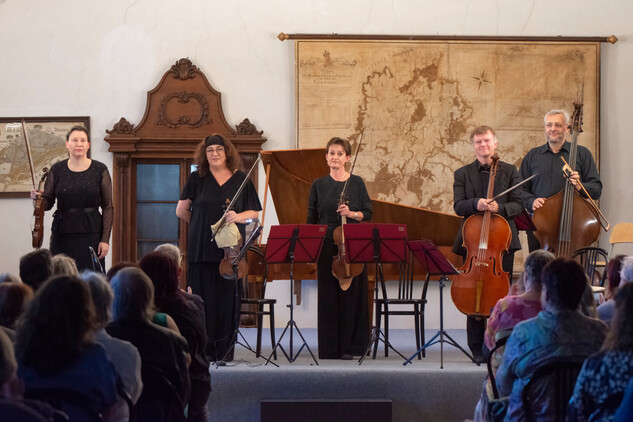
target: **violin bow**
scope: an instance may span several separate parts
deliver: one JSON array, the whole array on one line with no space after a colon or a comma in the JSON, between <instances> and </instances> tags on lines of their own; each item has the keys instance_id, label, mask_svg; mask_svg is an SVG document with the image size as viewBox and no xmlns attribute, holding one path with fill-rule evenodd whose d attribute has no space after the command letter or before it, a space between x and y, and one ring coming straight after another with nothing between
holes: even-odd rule
<instances>
[{"instance_id":1,"label":"violin bow","mask_svg":"<svg viewBox=\"0 0 633 422\"><path fill-rule=\"evenodd\" d=\"M351 168L350 171L350 178L348 178L345 182L339 201L339 206L343 204L344 203L344 199L346 192L347 186L352 174L355 167L356 161L357 160L359 151L362 144L363 134L363 132L361 132L358 145L357 145L353 163Z\"/></svg>"},{"instance_id":2,"label":"violin bow","mask_svg":"<svg viewBox=\"0 0 633 422\"><path fill-rule=\"evenodd\" d=\"M226 225L225 219L228 212L232 210L235 202L241 193L246 184L250 178L252 173L258 164L261 160L261 157L258 153L258 157L251 167L244 180L238 189L219 221L221 222L216 230L212 233L212 237L211 242L215 241L216 234Z\"/></svg>"},{"instance_id":3,"label":"violin bow","mask_svg":"<svg viewBox=\"0 0 633 422\"><path fill-rule=\"evenodd\" d=\"M35 173L32 158L29 140L28 141L28 137L25 126L25 121L23 118L21 122L22 131L23 133L26 146L27 154L29 162L30 173L31 175L33 188L34 190L36 189L35 180Z\"/></svg>"}]
</instances>

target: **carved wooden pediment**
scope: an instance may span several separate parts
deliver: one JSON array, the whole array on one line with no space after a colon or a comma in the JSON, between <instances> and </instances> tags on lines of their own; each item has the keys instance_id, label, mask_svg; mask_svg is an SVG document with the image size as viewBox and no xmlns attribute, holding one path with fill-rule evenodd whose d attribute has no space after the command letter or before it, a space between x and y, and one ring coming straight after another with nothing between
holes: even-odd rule
<instances>
[{"instance_id":1,"label":"carved wooden pediment","mask_svg":"<svg viewBox=\"0 0 633 422\"><path fill-rule=\"evenodd\" d=\"M187 157L191 156L197 143L209 134L220 133L233 141L242 153L251 153L261 151L261 146L266 140L249 119L245 119L234 128L226 120L222 109L221 94L212 87L203 73L186 57L175 62L165 73L156 87L147 93L147 102L144 116L138 125L133 124L123 117L107 133L105 139L110 145L110 152L125 152L133 154L144 151L163 151L180 152Z\"/></svg>"}]
</instances>

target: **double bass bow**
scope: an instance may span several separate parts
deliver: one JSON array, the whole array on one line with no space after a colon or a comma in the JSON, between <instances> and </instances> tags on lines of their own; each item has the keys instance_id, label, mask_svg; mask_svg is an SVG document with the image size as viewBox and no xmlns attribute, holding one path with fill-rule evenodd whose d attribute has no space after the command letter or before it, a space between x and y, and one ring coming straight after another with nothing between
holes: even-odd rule
<instances>
[{"instance_id":1,"label":"double bass bow","mask_svg":"<svg viewBox=\"0 0 633 422\"><path fill-rule=\"evenodd\" d=\"M32 236L32 247L38 249L42 246L44 234L44 218L45 208L44 199L39 195L34 201L34 224L31 232ZM28 159L33 188L35 191L35 174L29 142L24 119L23 119L21 123L22 130L25 142ZM48 174L48 168L44 166L42 175L37 188L37 192L41 192L44 183Z\"/></svg>"},{"instance_id":2,"label":"double bass bow","mask_svg":"<svg viewBox=\"0 0 633 422\"><path fill-rule=\"evenodd\" d=\"M600 232L600 227L608 230L609 224L589 195L587 198L583 198L568 178L575 169L577 160L577 142L578 136L582 131L583 105L581 101L576 101L574 105L574 110L571 120L571 145L568 165L563 158L562 172L568 180L563 190L545 200L543 206L535 210L532 220L537 228L534 234L539 241L542 248L551 252L560 257L570 257L578 249L589 246L597 240ZM600 216L604 219L606 225L601 221Z\"/></svg>"},{"instance_id":3,"label":"double bass bow","mask_svg":"<svg viewBox=\"0 0 633 422\"><path fill-rule=\"evenodd\" d=\"M469 216L462 226L463 242L467 250L467 256L463 265L459 268L460 272L454 279L451 288L451 296L456 307L464 314L476 316L489 316L490 311L497 301L507 294L509 285L509 274L502 269L502 254L508 251L511 242L512 234L509 223L501 216L489 210ZM492 199L499 156L495 153L492 157L492 161L486 199Z\"/></svg>"},{"instance_id":4,"label":"double bass bow","mask_svg":"<svg viewBox=\"0 0 633 422\"><path fill-rule=\"evenodd\" d=\"M349 263L345 243L344 225L348 223L346 216L341 216L341 225L335 228L333 235L334 241L338 248L337 255L333 257L332 268L332 273L334 277L338 279L340 288L344 291L348 290L351 285L353 278L361 274L365 266L359 263L353 264ZM348 183L351 178L362 142L362 131L361 134L350 173L350 177L346 180L337 204L337 208L349 202L347 195L347 189Z\"/></svg>"}]
</instances>

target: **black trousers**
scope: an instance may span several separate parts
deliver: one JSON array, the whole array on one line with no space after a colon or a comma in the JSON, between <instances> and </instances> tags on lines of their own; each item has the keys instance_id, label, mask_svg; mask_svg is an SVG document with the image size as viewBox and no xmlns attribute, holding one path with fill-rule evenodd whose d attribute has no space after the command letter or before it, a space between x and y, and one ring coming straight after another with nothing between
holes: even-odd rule
<instances>
[{"instance_id":1,"label":"black trousers","mask_svg":"<svg viewBox=\"0 0 633 422\"><path fill-rule=\"evenodd\" d=\"M487 318L470 316L467 316L467 340L470 351L474 355L482 355L486 356L488 351L484 349L484 334L485 334ZM510 283L512 283L512 277L514 258L514 252L509 253L504 255L502 259L502 269L510 274Z\"/></svg>"}]
</instances>

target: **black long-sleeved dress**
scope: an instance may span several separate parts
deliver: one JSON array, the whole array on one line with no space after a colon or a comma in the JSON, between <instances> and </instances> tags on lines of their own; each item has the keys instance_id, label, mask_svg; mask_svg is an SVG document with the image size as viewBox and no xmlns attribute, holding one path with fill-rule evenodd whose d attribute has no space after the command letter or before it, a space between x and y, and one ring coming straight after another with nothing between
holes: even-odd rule
<instances>
[{"instance_id":1,"label":"black long-sleeved dress","mask_svg":"<svg viewBox=\"0 0 633 422\"><path fill-rule=\"evenodd\" d=\"M320 359L337 359L346 354L359 356L363 354L369 340L369 319L367 289L367 271L354 278L350 287L346 292L341 289L338 281L332 274L332 259L336 252L336 246L333 240L333 230L341 224L341 216L336 212L337 204L345 182L338 182L328 175L313 182L309 198L307 224L326 224L328 229L317 265L318 287L318 354ZM362 212L364 221L370 220L372 216L372 205L363 180L352 174L347 186L348 205L350 210ZM357 221L348 218L347 223L356 223Z\"/></svg>"}]
</instances>

